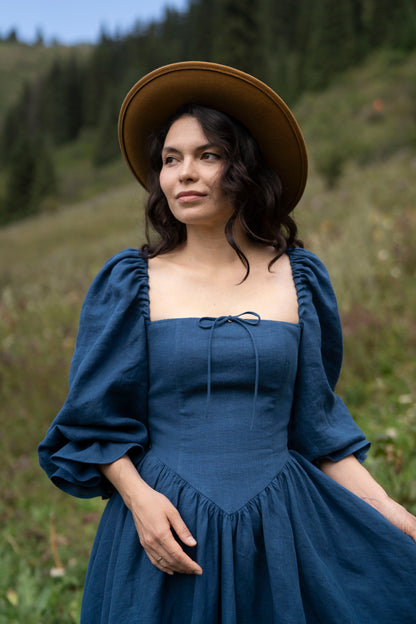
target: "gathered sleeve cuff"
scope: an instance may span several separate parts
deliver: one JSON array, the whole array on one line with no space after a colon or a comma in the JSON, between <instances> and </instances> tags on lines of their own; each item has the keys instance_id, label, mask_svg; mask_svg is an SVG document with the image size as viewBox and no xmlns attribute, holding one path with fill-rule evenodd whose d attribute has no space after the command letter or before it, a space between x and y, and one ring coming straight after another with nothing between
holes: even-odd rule
<instances>
[{"instance_id":1,"label":"gathered sleeve cuff","mask_svg":"<svg viewBox=\"0 0 416 624\"><path fill-rule=\"evenodd\" d=\"M109 497L112 488L99 469L99 465L110 463L128 453L135 464L139 462L148 443L147 422L147 368L146 323L148 315L148 286L146 261L136 249L127 249L110 259L96 277L87 294L81 312L78 335L69 377L69 393L63 407L53 422L38 449L40 464L54 484L72 495L84 498L98 496Z\"/></svg>"},{"instance_id":2,"label":"gathered sleeve cuff","mask_svg":"<svg viewBox=\"0 0 416 624\"><path fill-rule=\"evenodd\" d=\"M343 350L342 332L336 299L326 268L316 256L307 250L297 248L289 250L293 275L298 295L300 321L302 332L299 350L299 359L292 415L289 427L289 447L297 451L311 461L318 463L323 459L338 461L353 453L360 462L364 461L370 444L356 424L342 400L334 391L341 369Z\"/></svg>"}]
</instances>

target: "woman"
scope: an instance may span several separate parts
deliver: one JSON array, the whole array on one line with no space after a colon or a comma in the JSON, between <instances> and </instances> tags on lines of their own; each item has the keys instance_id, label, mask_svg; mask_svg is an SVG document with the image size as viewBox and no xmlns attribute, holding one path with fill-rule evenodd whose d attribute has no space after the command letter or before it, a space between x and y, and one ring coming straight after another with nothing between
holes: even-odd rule
<instances>
[{"instance_id":1,"label":"woman","mask_svg":"<svg viewBox=\"0 0 416 624\"><path fill-rule=\"evenodd\" d=\"M369 445L334 390L341 363L342 339L335 299L326 270L316 256L303 249L290 213L301 197L306 181L306 150L294 116L276 94L260 81L229 67L192 61L160 68L139 81L127 95L120 114L119 135L123 153L136 178L149 190L147 217L159 237L139 250L125 250L109 260L92 284L84 304L70 378L70 394L39 448L41 464L56 485L75 496L110 496L93 548L84 593L82 620L85 624L161 623L192 624L314 623L337 624L416 622L416 518L389 498L361 464Z\"/></svg>"}]
</instances>

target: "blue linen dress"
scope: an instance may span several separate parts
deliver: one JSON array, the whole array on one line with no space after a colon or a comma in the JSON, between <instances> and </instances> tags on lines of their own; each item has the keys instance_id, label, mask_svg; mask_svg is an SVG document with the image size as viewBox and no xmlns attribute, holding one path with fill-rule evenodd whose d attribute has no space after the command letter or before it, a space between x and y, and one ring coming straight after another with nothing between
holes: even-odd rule
<instances>
[{"instance_id":1,"label":"blue linen dress","mask_svg":"<svg viewBox=\"0 0 416 624\"><path fill-rule=\"evenodd\" d=\"M70 376L70 393L39 448L40 463L54 483L76 497L110 496L93 545L84 591L81 624L415 624L416 620L416 546L412 539L394 527L376 510L322 473L314 464L323 457L336 461L352 453L363 461L369 444L334 391L342 361L342 336L335 299L325 267L311 252L295 248L288 251L299 301L299 324L260 319L254 311L231 317L149 320L147 263L138 250L127 249L109 260L92 284L85 300ZM153 567L141 546L130 513L96 466L116 460L127 452L148 484L170 498L199 544L194 549L184 548L203 567L203 576L167 575Z\"/></svg>"}]
</instances>

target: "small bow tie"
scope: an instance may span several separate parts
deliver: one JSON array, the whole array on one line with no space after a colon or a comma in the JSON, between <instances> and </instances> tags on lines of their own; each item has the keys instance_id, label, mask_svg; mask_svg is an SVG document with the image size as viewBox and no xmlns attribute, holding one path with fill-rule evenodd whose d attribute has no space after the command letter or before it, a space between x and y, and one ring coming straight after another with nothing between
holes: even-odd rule
<instances>
[{"instance_id":1,"label":"small bow tie","mask_svg":"<svg viewBox=\"0 0 416 624\"><path fill-rule=\"evenodd\" d=\"M211 380L212 358L212 341L215 328L223 325L228 322L233 322L239 324L248 334L252 343L255 359L255 376L253 401L250 430L254 427L254 422L258 392L259 378L259 359L257 347L250 326L254 326L260 323L260 316L256 313L248 311L236 316L202 317L199 321L199 325L202 329L206 329L210 330L208 345L207 390L206 413L207 416L211 395ZM246 315L250 315L252 318L246 318Z\"/></svg>"}]
</instances>

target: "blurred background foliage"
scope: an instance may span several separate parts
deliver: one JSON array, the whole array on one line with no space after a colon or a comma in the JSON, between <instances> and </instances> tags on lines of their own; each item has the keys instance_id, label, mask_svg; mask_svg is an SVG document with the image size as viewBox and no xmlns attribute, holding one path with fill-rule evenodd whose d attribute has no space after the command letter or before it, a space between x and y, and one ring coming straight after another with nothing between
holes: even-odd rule
<instances>
[{"instance_id":1,"label":"blurred background foliage","mask_svg":"<svg viewBox=\"0 0 416 624\"><path fill-rule=\"evenodd\" d=\"M122 248L143 243L142 203L145 197L119 155L116 129L118 110L126 91L144 73L164 63L189 59L210 60L232 64L269 82L293 108L304 133L311 161L308 187L295 215L305 245L318 254L329 268L339 302L345 337L345 362L338 390L373 444L366 465L392 496L416 513L416 393L415 389L416 305L416 0L338 0L258 0L192 0L182 13L168 8L162 21L133 25L130 34L120 39L103 32L97 45L71 47L22 44L12 33L0 43L0 346L1 489L0 510L0 624L62 624L79 622L80 603L87 558L104 502L75 500L53 488L37 466L36 447L66 396L68 373L80 308L89 283L107 258Z\"/></svg>"}]
</instances>

